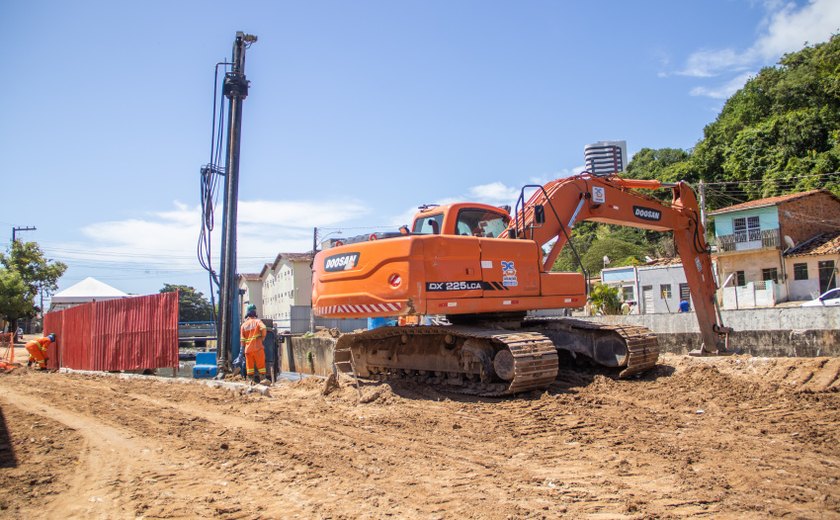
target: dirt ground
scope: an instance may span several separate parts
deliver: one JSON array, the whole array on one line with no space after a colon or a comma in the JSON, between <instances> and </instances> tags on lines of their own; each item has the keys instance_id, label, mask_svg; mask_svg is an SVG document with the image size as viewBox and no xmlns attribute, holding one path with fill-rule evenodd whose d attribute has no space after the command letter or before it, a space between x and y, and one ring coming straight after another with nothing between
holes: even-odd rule
<instances>
[{"instance_id":1,"label":"dirt ground","mask_svg":"<svg viewBox=\"0 0 840 520\"><path fill-rule=\"evenodd\" d=\"M840 359L692 358L665 355L656 371L639 379L618 381L597 372L565 370L549 391L502 399L470 398L407 385L367 384L359 391L347 384L324 396L322 379L274 385L270 396L244 395L200 385L16 370L0 377L0 517L11 518L410 518L767 518L840 518Z\"/></svg>"}]
</instances>

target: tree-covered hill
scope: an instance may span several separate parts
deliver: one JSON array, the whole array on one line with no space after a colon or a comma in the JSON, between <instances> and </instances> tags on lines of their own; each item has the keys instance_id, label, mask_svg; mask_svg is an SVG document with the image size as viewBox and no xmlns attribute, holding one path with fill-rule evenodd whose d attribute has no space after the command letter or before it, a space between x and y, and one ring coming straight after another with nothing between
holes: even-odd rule
<instances>
[{"instance_id":1,"label":"tree-covered hill","mask_svg":"<svg viewBox=\"0 0 840 520\"><path fill-rule=\"evenodd\" d=\"M827 189L840 196L840 119L840 35L835 35L827 42L814 45L784 56L776 66L763 69L727 100L716 120L704 128L703 137L692 150L644 148L634 155L626 171L627 177L667 181L686 180L696 187L702 179L706 186L707 210L755 199L818 188ZM645 255L653 256L674 255L673 245L668 235L587 223L574 229L575 243L590 272L598 266L598 259L605 255L612 259L611 267L640 262ZM567 247L554 266L560 270L576 270L577 264ZM597 254L588 254L592 245L607 239L611 246L598 248Z\"/></svg>"}]
</instances>

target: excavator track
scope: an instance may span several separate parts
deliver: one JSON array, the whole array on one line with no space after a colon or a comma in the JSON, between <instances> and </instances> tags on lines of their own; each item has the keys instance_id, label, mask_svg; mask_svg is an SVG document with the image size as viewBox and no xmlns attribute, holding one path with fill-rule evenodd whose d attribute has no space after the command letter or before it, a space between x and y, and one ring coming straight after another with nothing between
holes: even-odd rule
<instances>
[{"instance_id":1,"label":"excavator track","mask_svg":"<svg viewBox=\"0 0 840 520\"><path fill-rule=\"evenodd\" d=\"M557 350L551 340L542 334L530 331L511 331L461 326L422 326L418 327L386 327L340 336L335 349L336 369L342 372L352 372L357 376L380 380L409 380L444 388L449 391L484 396L502 396L547 388L555 379L559 370ZM412 367L411 360L400 363L400 349L418 349L417 344L423 344L429 362L438 361L438 366L416 364ZM435 361L428 356L438 356Z\"/></svg>"},{"instance_id":2,"label":"excavator track","mask_svg":"<svg viewBox=\"0 0 840 520\"><path fill-rule=\"evenodd\" d=\"M650 330L640 326L608 325L567 318L538 318L524 320L518 328L501 328L489 326L427 326L385 327L341 336L337 341L334 358L336 370L364 378L379 380L408 380L461 393L485 396L500 396L547 388L556 377L559 367L558 349L580 354L603 366L622 369L617 376L624 378L643 373L656 365L659 354L658 339Z\"/></svg>"},{"instance_id":3,"label":"excavator track","mask_svg":"<svg viewBox=\"0 0 840 520\"><path fill-rule=\"evenodd\" d=\"M626 350L621 356L617 356L615 366L623 370L618 374L620 378L624 378L643 373L651 369L656 365L659 354L658 339L652 331L642 326L620 325L610 325L569 318L539 318L526 321L524 325L527 329L537 330L550 336L552 328L561 328L567 332L577 336L591 335L593 337L606 337L610 335L617 335L623 343ZM592 350L588 353L582 348L566 348L563 341L554 340L558 348L584 354L598 363L607 366L612 366L599 360L597 353Z\"/></svg>"}]
</instances>

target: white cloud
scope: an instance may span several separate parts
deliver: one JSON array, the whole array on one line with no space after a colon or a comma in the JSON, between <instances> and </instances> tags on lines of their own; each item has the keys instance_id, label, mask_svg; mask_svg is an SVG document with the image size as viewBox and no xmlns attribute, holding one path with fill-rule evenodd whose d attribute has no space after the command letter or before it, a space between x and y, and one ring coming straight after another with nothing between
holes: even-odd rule
<instances>
[{"instance_id":1,"label":"white cloud","mask_svg":"<svg viewBox=\"0 0 840 520\"><path fill-rule=\"evenodd\" d=\"M679 74L682 75L696 77L713 77L719 75L722 71L729 70L739 70L754 61L754 57L745 53L739 53L732 49L725 49L721 50L702 50L694 53L688 58L686 66Z\"/></svg>"},{"instance_id":2,"label":"white cloud","mask_svg":"<svg viewBox=\"0 0 840 520\"><path fill-rule=\"evenodd\" d=\"M689 92L693 96L703 96L715 99L727 99L744 86L748 79L756 74L752 72L746 72L734 78L725 84L713 88L699 86L694 88Z\"/></svg>"},{"instance_id":3,"label":"white cloud","mask_svg":"<svg viewBox=\"0 0 840 520\"><path fill-rule=\"evenodd\" d=\"M176 201L173 209L124 220L93 223L80 230L88 240L82 242L57 244L51 249L64 261L72 266L74 262L87 266L91 270L100 265L104 268L117 268L119 264L149 267L148 271L199 271L196 248L200 227L200 206L191 207ZM258 270L264 262L273 260L278 252L299 252L311 250L313 227L332 226L367 213L367 208L357 201L240 201L238 208L237 245L238 263L242 270ZM217 207L213 240L213 253L218 258L222 228L221 207Z\"/></svg>"},{"instance_id":4,"label":"white cloud","mask_svg":"<svg viewBox=\"0 0 840 520\"><path fill-rule=\"evenodd\" d=\"M466 195L460 197L439 199L434 204L443 205L458 202L476 202L499 206L504 205L509 205L514 208L521 191L522 186L509 186L500 181L495 181L490 183L478 185L467 188ZM522 184L544 185L551 180L567 177L581 173L584 169L583 164L572 168L565 168L544 177L532 177ZM390 222L396 227L403 225L410 225L418 210L416 207L412 207L393 217ZM527 201L535 190L531 188L525 190L525 200Z\"/></svg>"},{"instance_id":5,"label":"white cloud","mask_svg":"<svg viewBox=\"0 0 840 520\"><path fill-rule=\"evenodd\" d=\"M774 59L785 53L798 50L808 43L816 43L828 40L832 35L840 29L840 3L836 0L813 0L808 4L797 11L795 4L790 3L782 6L770 16L766 34L762 35L753 46L751 51L766 59Z\"/></svg>"},{"instance_id":6,"label":"white cloud","mask_svg":"<svg viewBox=\"0 0 840 520\"><path fill-rule=\"evenodd\" d=\"M501 204L512 204L518 197L520 193L520 189L516 187L510 187L501 182L497 181L491 183L474 186L469 189L470 200L472 201L498 205Z\"/></svg>"},{"instance_id":7,"label":"white cloud","mask_svg":"<svg viewBox=\"0 0 840 520\"><path fill-rule=\"evenodd\" d=\"M791 2L785 3L776 0L772 0L764 3L767 14L761 25L759 36L749 48L741 50L731 48L717 49L702 49L689 56L679 75L701 78L710 78L724 75L739 74L735 78L722 85L707 87L696 87L691 90L691 95L724 99L739 89L750 75L744 72L775 63L783 54L800 50L806 45L827 41L832 35L840 30L840 3L836 0L812 0L800 7Z\"/></svg>"}]
</instances>

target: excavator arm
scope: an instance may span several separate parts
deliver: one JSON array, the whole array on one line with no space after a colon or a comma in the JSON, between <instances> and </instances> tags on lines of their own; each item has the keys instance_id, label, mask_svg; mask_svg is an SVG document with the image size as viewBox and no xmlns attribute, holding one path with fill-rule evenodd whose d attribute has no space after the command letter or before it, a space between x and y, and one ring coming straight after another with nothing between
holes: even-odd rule
<instances>
[{"instance_id":1,"label":"excavator arm","mask_svg":"<svg viewBox=\"0 0 840 520\"><path fill-rule=\"evenodd\" d=\"M551 247L542 262L542 271L549 272L559 254L567 244L575 223L581 221L590 221L634 227L658 231L671 231L684 269L700 330L703 344L698 354L721 354L727 351L728 333L732 330L723 326L715 297L717 287L714 279L709 247L705 240L696 197L689 185L683 181L671 184L653 180L626 179L617 176L603 177L585 174L552 181L538 188L526 203L521 195L513 220L502 237L531 239L544 248ZM639 191L670 189L673 197L669 205Z\"/></svg>"}]
</instances>

